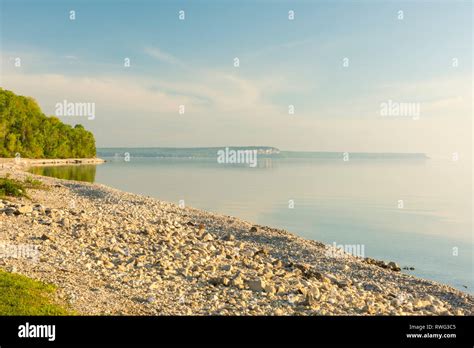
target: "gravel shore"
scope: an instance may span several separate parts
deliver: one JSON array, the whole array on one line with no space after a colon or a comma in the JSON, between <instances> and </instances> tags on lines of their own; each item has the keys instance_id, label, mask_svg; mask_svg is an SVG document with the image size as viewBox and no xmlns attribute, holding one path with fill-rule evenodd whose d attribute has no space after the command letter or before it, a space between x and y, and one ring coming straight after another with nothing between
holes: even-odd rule
<instances>
[{"instance_id":1,"label":"gravel shore","mask_svg":"<svg viewBox=\"0 0 474 348\"><path fill-rule=\"evenodd\" d=\"M89 315L473 315L474 298L449 286L403 274L397 265L335 253L331 246L304 239L286 231L258 225L229 216L215 214L117 190L103 185L54 179L26 173L25 168L39 163L25 160L20 163L4 159L0 164L0 175L23 180L28 176L41 180L46 188L28 191L30 198L0 200L0 243L11 248L26 246L38 250L38 257L0 257L0 268L58 285L58 300L67 301L77 313Z\"/></svg>"}]
</instances>

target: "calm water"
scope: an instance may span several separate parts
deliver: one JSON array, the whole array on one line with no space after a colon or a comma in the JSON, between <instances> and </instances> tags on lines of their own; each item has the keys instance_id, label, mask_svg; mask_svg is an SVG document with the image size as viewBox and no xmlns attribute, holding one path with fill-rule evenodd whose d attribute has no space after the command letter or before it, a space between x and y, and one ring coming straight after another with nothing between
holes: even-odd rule
<instances>
[{"instance_id":1,"label":"calm water","mask_svg":"<svg viewBox=\"0 0 474 348\"><path fill-rule=\"evenodd\" d=\"M332 244L364 245L365 256L395 261L402 266L414 266L415 271L405 271L420 277L449 284L458 289L473 293L472 180L471 166L446 160L420 159L359 159L346 162L336 159L262 158L255 169L240 165L219 165L215 159L197 158L132 158L127 162L123 158L109 157L107 163L99 166L36 168L35 173L79 180L94 181L127 191L142 194L177 203L182 200L189 206L239 217L260 224L284 228L304 237Z\"/></svg>"}]
</instances>

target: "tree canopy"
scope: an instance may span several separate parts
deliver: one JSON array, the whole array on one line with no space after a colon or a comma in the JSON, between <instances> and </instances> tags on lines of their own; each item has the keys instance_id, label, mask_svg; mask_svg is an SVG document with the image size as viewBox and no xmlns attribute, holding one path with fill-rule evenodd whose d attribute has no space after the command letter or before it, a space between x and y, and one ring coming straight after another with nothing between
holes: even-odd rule
<instances>
[{"instance_id":1,"label":"tree canopy","mask_svg":"<svg viewBox=\"0 0 474 348\"><path fill-rule=\"evenodd\" d=\"M19 96L10 91L0 88L0 157L15 157L18 152L23 158L88 158L95 157L96 153L95 140L93 134L80 125L71 126L63 123L56 117L49 117L44 114L35 100L30 97Z\"/></svg>"}]
</instances>

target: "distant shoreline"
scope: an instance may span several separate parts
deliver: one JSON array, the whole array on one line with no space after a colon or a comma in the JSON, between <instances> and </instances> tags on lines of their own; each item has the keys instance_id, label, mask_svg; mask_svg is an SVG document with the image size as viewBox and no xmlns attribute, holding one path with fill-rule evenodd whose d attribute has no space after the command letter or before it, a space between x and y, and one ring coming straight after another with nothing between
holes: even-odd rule
<instances>
[{"instance_id":1,"label":"distant shoreline","mask_svg":"<svg viewBox=\"0 0 474 348\"><path fill-rule=\"evenodd\" d=\"M418 160L431 159L426 153L381 152L359 152L317 151L291 151L281 150L275 147L263 146L227 146L223 147L197 147L193 148L185 147L181 148L171 147L97 147L97 154L102 157L109 157L120 156L126 153L133 157L182 158L216 158L218 152L224 149L241 150L256 150L259 157L280 159L278 158L328 159L342 159L346 160L353 159L385 159L389 160L396 159L414 159Z\"/></svg>"}]
</instances>

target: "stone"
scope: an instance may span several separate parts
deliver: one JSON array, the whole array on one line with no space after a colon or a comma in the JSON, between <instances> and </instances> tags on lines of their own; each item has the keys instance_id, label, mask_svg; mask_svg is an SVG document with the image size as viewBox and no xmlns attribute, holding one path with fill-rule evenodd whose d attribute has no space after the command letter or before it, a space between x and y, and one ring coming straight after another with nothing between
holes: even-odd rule
<instances>
[{"instance_id":1,"label":"stone","mask_svg":"<svg viewBox=\"0 0 474 348\"><path fill-rule=\"evenodd\" d=\"M258 228L256 226L252 226L249 231L253 233L258 231Z\"/></svg>"},{"instance_id":2,"label":"stone","mask_svg":"<svg viewBox=\"0 0 474 348\"><path fill-rule=\"evenodd\" d=\"M400 271L401 269L398 264L392 261L388 263L387 267L394 271Z\"/></svg>"},{"instance_id":3,"label":"stone","mask_svg":"<svg viewBox=\"0 0 474 348\"><path fill-rule=\"evenodd\" d=\"M277 268L281 268L283 265L282 261L280 260L275 260L273 263L273 267Z\"/></svg>"},{"instance_id":4,"label":"stone","mask_svg":"<svg viewBox=\"0 0 474 348\"><path fill-rule=\"evenodd\" d=\"M23 206L22 206L18 208L17 207L17 212L20 214L24 214L31 213L33 211L33 207L29 205L25 205Z\"/></svg>"},{"instance_id":5,"label":"stone","mask_svg":"<svg viewBox=\"0 0 474 348\"><path fill-rule=\"evenodd\" d=\"M156 298L152 296L148 296L150 297L147 297L146 302L151 304L152 303L156 302Z\"/></svg>"},{"instance_id":6,"label":"stone","mask_svg":"<svg viewBox=\"0 0 474 348\"><path fill-rule=\"evenodd\" d=\"M205 233L204 235L203 233L202 240L205 241L210 241L214 240L214 237L209 233Z\"/></svg>"},{"instance_id":7,"label":"stone","mask_svg":"<svg viewBox=\"0 0 474 348\"><path fill-rule=\"evenodd\" d=\"M218 285L222 284L222 279L220 278L211 278L209 281L210 284L214 286L218 286Z\"/></svg>"},{"instance_id":8,"label":"stone","mask_svg":"<svg viewBox=\"0 0 474 348\"><path fill-rule=\"evenodd\" d=\"M257 279L249 280L246 282L250 290L258 292L259 291L263 291L266 285L264 281L262 279L258 278L255 278Z\"/></svg>"},{"instance_id":9,"label":"stone","mask_svg":"<svg viewBox=\"0 0 474 348\"><path fill-rule=\"evenodd\" d=\"M323 276L328 279L329 279L330 282L337 285L339 283L339 279L336 278L333 274L327 273Z\"/></svg>"},{"instance_id":10,"label":"stone","mask_svg":"<svg viewBox=\"0 0 474 348\"><path fill-rule=\"evenodd\" d=\"M204 269L210 273L214 273L216 270L216 266L214 265L209 265Z\"/></svg>"},{"instance_id":11,"label":"stone","mask_svg":"<svg viewBox=\"0 0 474 348\"><path fill-rule=\"evenodd\" d=\"M244 283L244 282L241 276L239 276L235 277L231 282L231 286L232 285L236 287L240 287L239 288L243 287Z\"/></svg>"},{"instance_id":12,"label":"stone","mask_svg":"<svg viewBox=\"0 0 474 348\"><path fill-rule=\"evenodd\" d=\"M312 287L306 291L305 299L303 303L303 305L309 306L310 307L314 307L318 305L319 305L320 294L319 287L318 289L315 285L314 287Z\"/></svg>"},{"instance_id":13,"label":"stone","mask_svg":"<svg viewBox=\"0 0 474 348\"><path fill-rule=\"evenodd\" d=\"M385 269L389 267L387 262L383 261L376 261L376 264L380 267Z\"/></svg>"},{"instance_id":14,"label":"stone","mask_svg":"<svg viewBox=\"0 0 474 348\"><path fill-rule=\"evenodd\" d=\"M70 226L70 221L69 219L65 217L66 218L61 219L59 224L66 228L69 228Z\"/></svg>"},{"instance_id":15,"label":"stone","mask_svg":"<svg viewBox=\"0 0 474 348\"><path fill-rule=\"evenodd\" d=\"M115 266L112 262L108 261L105 261L104 263L104 267L108 268L106 269L111 269L115 267Z\"/></svg>"},{"instance_id":16,"label":"stone","mask_svg":"<svg viewBox=\"0 0 474 348\"><path fill-rule=\"evenodd\" d=\"M417 299L413 301L413 307L416 309L421 309L426 307L432 304L430 303L432 302L425 300Z\"/></svg>"},{"instance_id":17,"label":"stone","mask_svg":"<svg viewBox=\"0 0 474 348\"><path fill-rule=\"evenodd\" d=\"M365 305L362 309L362 312L369 314L374 314L375 312L375 311L374 307L369 305Z\"/></svg>"},{"instance_id":18,"label":"stone","mask_svg":"<svg viewBox=\"0 0 474 348\"><path fill-rule=\"evenodd\" d=\"M52 221L48 219L41 219L37 221L39 222L38 223L49 226L50 225L52 224Z\"/></svg>"},{"instance_id":19,"label":"stone","mask_svg":"<svg viewBox=\"0 0 474 348\"><path fill-rule=\"evenodd\" d=\"M235 236L232 234L229 234L225 235L223 239L226 241L233 241L235 240Z\"/></svg>"},{"instance_id":20,"label":"stone","mask_svg":"<svg viewBox=\"0 0 474 348\"><path fill-rule=\"evenodd\" d=\"M48 240L53 240L53 237L47 234L44 234L39 238L45 241Z\"/></svg>"},{"instance_id":21,"label":"stone","mask_svg":"<svg viewBox=\"0 0 474 348\"><path fill-rule=\"evenodd\" d=\"M348 279L344 279L346 280L340 280L336 282L336 285L341 288L345 288L351 285L352 283L352 281Z\"/></svg>"},{"instance_id":22,"label":"stone","mask_svg":"<svg viewBox=\"0 0 474 348\"><path fill-rule=\"evenodd\" d=\"M160 288L161 284L158 282L154 282L150 284L149 288L150 290L154 290Z\"/></svg>"},{"instance_id":23,"label":"stone","mask_svg":"<svg viewBox=\"0 0 474 348\"><path fill-rule=\"evenodd\" d=\"M311 294L317 299L321 298L320 297L320 291L318 287L317 286L313 286L308 290L307 294Z\"/></svg>"},{"instance_id":24,"label":"stone","mask_svg":"<svg viewBox=\"0 0 474 348\"><path fill-rule=\"evenodd\" d=\"M383 289L378 285L376 284L366 283L362 285L363 289L367 291L370 291L382 293L383 291Z\"/></svg>"},{"instance_id":25,"label":"stone","mask_svg":"<svg viewBox=\"0 0 474 348\"><path fill-rule=\"evenodd\" d=\"M432 302L436 301L436 298L431 295L427 294L422 298L422 299L426 301Z\"/></svg>"},{"instance_id":26,"label":"stone","mask_svg":"<svg viewBox=\"0 0 474 348\"><path fill-rule=\"evenodd\" d=\"M3 210L3 211L5 214L10 216L15 214L18 215L20 214L16 208L12 207L8 207Z\"/></svg>"},{"instance_id":27,"label":"stone","mask_svg":"<svg viewBox=\"0 0 474 348\"><path fill-rule=\"evenodd\" d=\"M142 232L143 234L148 235L152 235L154 231L152 228L148 227L147 227L143 229Z\"/></svg>"},{"instance_id":28,"label":"stone","mask_svg":"<svg viewBox=\"0 0 474 348\"><path fill-rule=\"evenodd\" d=\"M57 211L53 209L49 208L46 208L45 211L46 215L47 215L52 218L53 218L57 215Z\"/></svg>"},{"instance_id":29,"label":"stone","mask_svg":"<svg viewBox=\"0 0 474 348\"><path fill-rule=\"evenodd\" d=\"M272 294L276 293L276 290L274 286L270 284L265 284L264 288L263 288L266 293Z\"/></svg>"},{"instance_id":30,"label":"stone","mask_svg":"<svg viewBox=\"0 0 474 348\"><path fill-rule=\"evenodd\" d=\"M233 266L231 265L223 265L221 268L223 271L230 272L233 270Z\"/></svg>"},{"instance_id":31,"label":"stone","mask_svg":"<svg viewBox=\"0 0 474 348\"><path fill-rule=\"evenodd\" d=\"M33 205L33 209L36 210L44 211L45 209L45 208L42 204L38 203L36 203Z\"/></svg>"}]
</instances>

